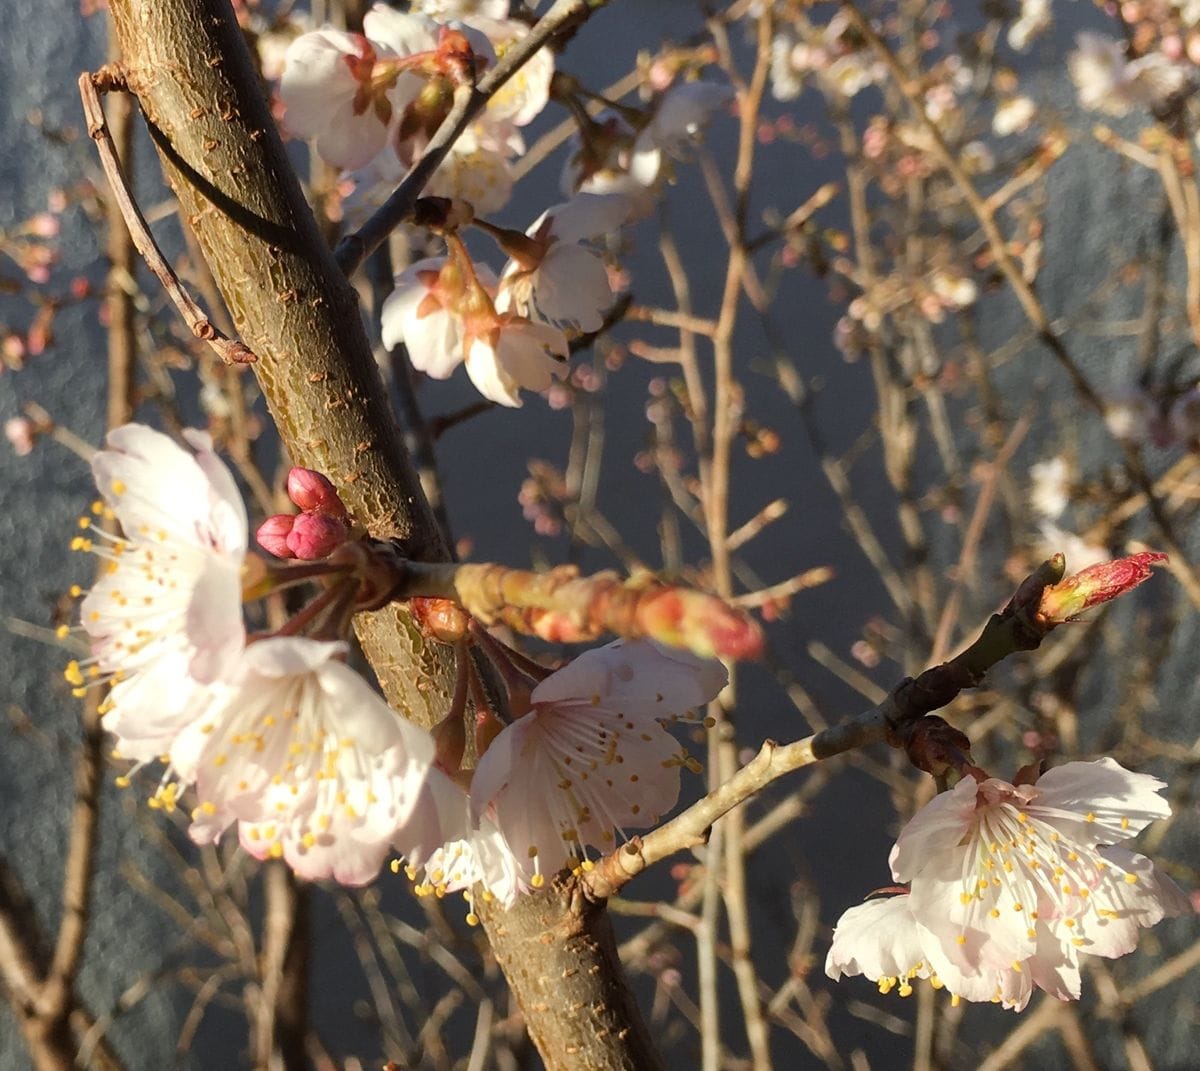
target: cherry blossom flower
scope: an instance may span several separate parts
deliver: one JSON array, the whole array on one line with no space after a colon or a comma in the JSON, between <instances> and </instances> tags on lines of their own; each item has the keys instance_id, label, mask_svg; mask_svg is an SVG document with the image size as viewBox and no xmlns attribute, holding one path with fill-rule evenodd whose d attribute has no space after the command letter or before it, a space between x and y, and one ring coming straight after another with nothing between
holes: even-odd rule
<instances>
[{"instance_id":1,"label":"cherry blossom flower","mask_svg":"<svg viewBox=\"0 0 1200 1071\"><path fill-rule=\"evenodd\" d=\"M554 57L549 48L542 48L531 57L489 100L485 113L492 121L510 121L514 126L521 127L527 125L543 111L549 101L550 87L554 72ZM459 15L467 26L485 35L494 50L497 59L503 58L506 52L528 35L530 27L519 21L491 15L484 11Z\"/></svg>"},{"instance_id":2,"label":"cherry blossom flower","mask_svg":"<svg viewBox=\"0 0 1200 1071\"><path fill-rule=\"evenodd\" d=\"M587 846L610 851L625 830L650 827L677 802L680 786L679 768L695 763L662 725L713 699L728 680L722 664L646 641L618 642L586 652L536 686L531 695L531 711L500 732L480 759L470 786L473 813L492 816L533 886L574 859L586 859Z\"/></svg>"},{"instance_id":3,"label":"cherry blossom flower","mask_svg":"<svg viewBox=\"0 0 1200 1071\"><path fill-rule=\"evenodd\" d=\"M476 334L471 338L464 358L469 377L483 396L506 407L521 407L520 389L543 392L565 374L570 349L566 338L560 330L550 325L537 323L510 313L500 313L487 330Z\"/></svg>"},{"instance_id":4,"label":"cherry blossom flower","mask_svg":"<svg viewBox=\"0 0 1200 1071\"><path fill-rule=\"evenodd\" d=\"M629 197L635 215L646 215L652 210L654 189L664 176L666 158L679 157L717 111L734 99L730 87L708 82L681 82L670 87L657 99L649 119L635 132L624 120L614 116L606 117L591 127L587 139L568 155L561 178L561 187L568 197L578 192L601 194L624 194Z\"/></svg>"},{"instance_id":5,"label":"cherry blossom flower","mask_svg":"<svg viewBox=\"0 0 1200 1071\"><path fill-rule=\"evenodd\" d=\"M1026 965L1013 965L1000 969L984 969L975 974L964 974L944 953L940 939L913 914L910 895L903 891L897 895L873 899L846 911L836 926L826 962L826 974L835 981L844 976L862 975L878 983L880 993L908 997L914 992L914 980L928 980L935 989L947 989L956 1005L959 1001L994 1002L1019 1012L1027 1005L1035 985L1034 970L1038 972L1037 985L1063 999L1078 999L1078 973L1071 953L1050 947ZM1070 959L1072 972L1066 985L1061 984L1059 974L1049 965L1064 966Z\"/></svg>"},{"instance_id":6,"label":"cherry blossom flower","mask_svg":"<svg viewBox=\"0 0 1200 1071\"><path fill-rule=\"evenodd\" d=\"M260 640L246 648L236 679L223 687L217 700L176 739L170 751L171 763L185 781L195 780L199 803L192 815L191 837L201 844L213 841L236 820L242 845L257 858L282 857L299 876L311 880L330 878L349 886L369 883L392 848L403 851L441 833L428 828L429 807L422 799L433 766L433 737L395 714L358 674L343 663L347 645L290 637Z\"/></svg>"},{"instance_id":7,"label":"cherry blossom flower","mask_svg":"<svg viewBox=\"0 0 1200 1071\"><path fill-rule=\"evenodd\" d=\"M230 676L245 645L241 609L241 571L247 544L247 517L232 475L214 453L209 435L192 429L183 433L191 452L149 427L131 423L108 433L107 448L97 453L91 466L104 501L93 506L93 514L120 522L123 537L106 531L85 518L73 547L94 552L106 562L102 575L81 604L82 626L91 638L92 659L69 664L66 677L79 689L89 680L110 679L115 684L107 700L105 727L116 734L122 755L144 761L162 754L186 720L191 705L206 686Z\"/></svg>"},{"instance_id":8,"label":"cherry blossom flower","mask_svg":"<svg viewBox=\"0 0 1200 1071\"><path fill-rule=\"evenodd\" d=\"M377 37L324 29L301 35L287 48L279 93L287 110L285 120L292 133L315 140L318 154L329 163L348 168L363 167L384 148L399 116L420 91L424 81L414 72L402 70L396 61L401 57L436 47L431 23L422 18L393 12L384 22L374 8L364 19L364 27L386 32L387 43Z\"/></svg>"},{"instance_id":9,"label":"cherry blossom flower","mask_svg":"<svg viewBox=\"0 0 1200 1071\"><path fill-rule=\"evenodd\" d=\"M483 396L508 407L521 406L520 389L544 391L563 371L570 350L565 335L553 326L535 323L512 312L497 312L493 300L495 275L471 261L459 238L448 236L449 258L420 261L398 276L396 290L385 300L381 316L383 342L390 347L404 341L414 367L437 379L448 378L460 363L465 363L469 377Z\"/></svg>"},{"instance_id":10,"label":"cherry blossom flower","mask_svg":"<svg viewBox=\"0 0 1200 1071\"><path fill-rule=\"evenodd\" d=\"M1077 35L1078 50L1068 55L1068 68L1078 90L1080 105L1090 110L1100 110L1113 116L1123 116L1133 108L1155 106L1181 88L1186 78L1183 67L1173 63L1160 52L1153 52L1134 60L1128 60L1125 45L1116 39L1093 33L1084 32Z\"/></svg>"},{"instance_id":11,"label":"cherry blossom flower","mask_svg":"<svg viewBox=\"0 0 1200 1071\"><path fill-rule=\"evenodd\" d=\"M414 847L406 853L404 869L418 895L443 895L460 891L472 903L475 886L482 885L484 900L494 899L506 907L511 906L519 896L542 884L542 879L529 868L529 860L519 861L496 822L494 809L490 808L473 817L470 796L455 780L435 769L426 796L430 802L432 822L427 818L427 828L439 830L440 838L428 844ZM478 921L473 911L466 918L473 924Z\"/></svg>"},{"instance_id":12,"label":"cherry blossom flower","mask_svg":"<svg viewBox=\"0 0 1200 1071\"><path fill-rule=\"evenodd\" d=\"M502 274L497 302L499 311L511 310L562 329L572 328L586 332L599 330L613 297L607 269L599 256L582 243L587 239L617 231L629 219L633 206L628 198L617 195L581 194L567 203L547 210L526 233L530 240L519 249L509 249L513 257Z\"/></svg>"},{"instance_id":13,"label":"cherry blossom flower","mask_svg":"<svg viewBox=\"0 0 1200 1071\"><path fill-rule=\"evenodd\" d=\"M436 379L447 379L463 360L465 324L459 309L464 284L447 256L419 260L395 277L395 290L385 299L381 312L381 332L383 344L390 349L404 343L413 367ZM495 275L484 265L476 265L474 269L483 287L495 286Z\"/></svg>"},{"instance_id":14,"label":"cherry blossom flower","mask_svg":"<svg viewBox=\"0 0 1200 1071\"><path fill-rule=\"evenodd\" d=\"M922 809L903 830L890 856L894 879L910 883L910 894L882 906L864 905L844 915L827 967L829 974L864 973L879 980L932 977L965 1000L993 1000L1021 1010L1035 985L1063 999L1079 997L1079 956L1119 957L1135 949L1140 928L1191 910L1188 898L1147 859L1119 846L1154 820L1170 816L1169 804L1158 794L1165 784L1150 776L1128 772L1110 758L1072 763L1050 770L1033 784L967 777Z\"/></svg>"}]
</instances>

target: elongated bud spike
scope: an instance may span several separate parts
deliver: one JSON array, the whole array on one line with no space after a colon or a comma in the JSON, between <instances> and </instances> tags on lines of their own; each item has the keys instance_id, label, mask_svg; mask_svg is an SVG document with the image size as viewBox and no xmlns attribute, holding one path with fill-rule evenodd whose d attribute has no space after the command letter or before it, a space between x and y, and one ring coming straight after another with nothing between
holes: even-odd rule
<instances>
[{"instance_id":1,"label":"elongated bud spike","mask_svg":"<svg viewBox=\"0 0 1200 1071\"><path fill-rule=\"evenodd\" d=\"M286 544L293 557L308 561L324 558L345 542L348 533L345 523L338 518L320 513L306 513L294 516L291 529L286 538Z\"/></svg>"},{"instance_id":2,"label":"elongated bud spike","mask_svg":"<svg viewBox=\"0 0 1200 1071\"><path fill-rule=\"evenodd\" d=\"M1150 577L1153 565L1167 561L1167 555L1157 552L1143 552L1134 555L1093 565L1043 590L1037 614L1039 623L1047 628L1072 620L1091 607L1107 602L1134 589Z\"/></svg>"},{"instance_id":3,"label":"elongated bud spike","mask_svg":"<svg viewBox=\"0 0 1200 1071\"><path fill-rule=\"evenodd\" d=\"M341 519L347 517L347 511L331 481L321 473L301 467L295 467L290 470L287 480L287 492L292 502L303 511L311 513L318 513Z\"/></svg>"},{"instance_id":4,"label":"elongated bud spike","mask_svg":"<svg viewBox=\"0 0 1200 1071\"><path fill-rule=\"evenodd\" d=\"M287 541L296 516L288 514L277 514L269 517L260 525L256 532L256 540L260 547L276 557L287 559L295 557L294 553L289 547Z\"/></svg>"}]
</instances>

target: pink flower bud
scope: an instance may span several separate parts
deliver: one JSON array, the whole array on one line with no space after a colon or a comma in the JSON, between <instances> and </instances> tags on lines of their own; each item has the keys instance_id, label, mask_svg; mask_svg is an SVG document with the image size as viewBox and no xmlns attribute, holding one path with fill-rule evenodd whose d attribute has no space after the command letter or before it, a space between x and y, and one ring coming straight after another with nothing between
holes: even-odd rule
<instances>
[{"instance_id":1,"label":"pink flower bud","mask_svg":"<svg viewBox=\"0 0 1200 1071\"><path fill-rule=\"evenodd\" d=\"M292 502L305 512L326 514L331 517L346 518L347 512L332 482L319 472L301 467L293 467L289 473L287 480L287 492Z\"/></svg>"},{"instance_id":2,"label":"pink flower bud","mask_svg":"<svg viewBox=\"0 0 1200 1071\"><path fill-rule=\"evenodd\" d=\"M287 543L296 517L289 514L277 514L269 517L258 527L256 534L256 540L263 549L277 557L287 559L295 556Z\"/></svg>"},{"instance_id":3,"label":"pink flower bud","mask_svg":"<svg viewBox=\"0 0 1200 1071\"><path fill-rule=\"evenodd\" d=\"M1114 599L1138 586L1150 577L1153 565L1167 560L1167 555L1157 552L1143 552L1131 556L1097 564L1044 589L1038 609L1038 619L1049 627L1074 619L1087 609Z\"/></svg>"},{"instance_id":4,"label":"pink flower bud","mask_svg":"<svg viewBox=\"0 0 1200 1071\"><path fill-rule=\"evenodd\" d=\"M326 557L346 540L347 530L345 523L338 518L319 513L303 513L292 518L291 530L286 537L286 545L292 556L302 560L316 560Z\"/></svg>"}]
</instances>

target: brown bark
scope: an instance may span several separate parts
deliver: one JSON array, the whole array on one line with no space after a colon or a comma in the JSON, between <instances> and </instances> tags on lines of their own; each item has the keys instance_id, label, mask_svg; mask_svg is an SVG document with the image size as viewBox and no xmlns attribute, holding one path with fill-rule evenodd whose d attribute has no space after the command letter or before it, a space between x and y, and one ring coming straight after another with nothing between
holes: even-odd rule
<instances>
[{"instance_id":1,"label":"brown bark","mask_svg":"<svg viewBox=\"0 0 1200 1071\"><path fill-rule=\"evenodd\" d=\"M400 537L410 557L435 560L449 557L387 405L354 293L326 248L282 146L227 0L110 0L127 83L138 98L167 175L243 340L260 359L254 367L282 438L295 461L332 477L353 515L375 536ZM499 957L549 1069L653 1069L660 1066L618 964L604 908L547 891L485 921ZM426 727L439 720L451 696L451 649L425 643L406 613L392 606L355 622L364 648L392 705Z\"/></svg>"}]
</instances>

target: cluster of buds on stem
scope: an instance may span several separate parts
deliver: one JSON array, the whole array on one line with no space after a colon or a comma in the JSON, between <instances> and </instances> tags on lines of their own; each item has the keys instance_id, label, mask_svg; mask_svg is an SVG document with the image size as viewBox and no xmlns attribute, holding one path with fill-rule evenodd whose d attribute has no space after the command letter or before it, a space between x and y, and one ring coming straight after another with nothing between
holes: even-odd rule
<instances>
[{"instance_id":1,"label":"cluster of buds on stem","mask_svg":"<svg viewBox=\"0 0 1200 1071\"><path fill-rule=\"evenodd\" d=\"M288 496L301 512L297 514L277 514L269 517L257 528L256 539L261 547L277 557L310 561L325 558L346 541L350 530L349 516L334 486L323 474L296 466L290 471L287 481Z\"/></svg>"}]
</instances>

